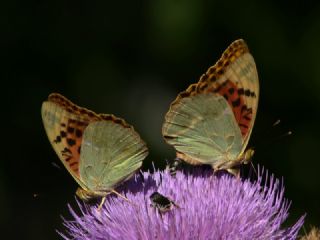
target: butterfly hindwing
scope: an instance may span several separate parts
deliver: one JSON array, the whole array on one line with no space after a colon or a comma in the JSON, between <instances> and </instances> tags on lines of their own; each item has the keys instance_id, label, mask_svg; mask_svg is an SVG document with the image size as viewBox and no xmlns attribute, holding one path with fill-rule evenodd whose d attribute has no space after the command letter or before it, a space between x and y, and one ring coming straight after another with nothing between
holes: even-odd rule
<instances>
[{"instance_id":1,"label":"butterfly hindwing","mask_svg":"<svg viewBox=\"0 0 320 240\"><path fill-rule=\"evenodd\" d=\"M185 154L184 159L193 164L201 163L202 164L209 164L214 167L221 164L224 159L232 159L236 158L242 146L243 142L240 130L235 121L234 116L223 97L210 94L197 94L197 95L182 99L174 105L167 114L163 129L164 136L169 144L175 146L177 152Z\"/></svg>"},{"instance_id":2,"label":"butterfly hindwing","mask_svg":"<svg viewBox=\"0 0 320 240\"><path fill-rule=\"evenodd\" d=\"M111 190L118 185L118 184L132 176L142 165L142 161L146 156L148 152L145 143L140 138L138 134L134 131L132 127L127 126L111 121L100 121L89 124L84 133L82 148L80 159L80 174L82 179L92 191L96 191Z\"/></svg>"}]
</instances>

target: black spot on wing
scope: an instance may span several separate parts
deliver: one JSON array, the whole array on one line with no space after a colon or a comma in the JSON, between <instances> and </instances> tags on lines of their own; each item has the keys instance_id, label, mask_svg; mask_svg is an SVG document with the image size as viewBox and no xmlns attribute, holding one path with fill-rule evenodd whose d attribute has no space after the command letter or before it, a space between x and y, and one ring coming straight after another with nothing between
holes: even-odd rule
<instances>
[{"instance_id":1,"label":"black spot on wing","mask_svg":"<svg viewBox=\"0 0 320 240\"><path fill-rule=\"evenodd\" d=\"M76 143L74 139L68 138L67 137L67 142L69 146L72 146L76 144L74 143Z\"/></svg>"},{"instance_id":2,"label":"black spot on wing","mask_svg":"<svg viewBox=\"0 0 320 240\"><path fill-rule=\"evenodd\" d=\"M244 94L247 96L251 96L251 91L248 89L244 91Z\"/></svg>"},{"instance_id":3,"label":"black spot on wing","mask_svg":"<svg viewBox=\"0 0 320 240\"><path fill-rule=\"evenodd\" d=\"M71 154L72 153L66 146L62 151L62 153L70 153Z\"/></svg>"},{"instance_id":4,"label":"black spot on wing","mask_svg":"<svg viewBox=\"0 0 320 240\"><path fill-rule=\"evenodd\" d=\"M232 95L234 93L235 89L231 87L231 88L228 89L228 92Z\"/></svg>"},{"instance_id":5,"label":"black spot on wing","mask_svg":"<svg viewBox=\"0 0 320 240\"><path fill-rule=\"evenodd\" d=\"M78 136L78 138L82 137L82 131L80 129L76 129L76 131L75 132L77 138Z\"/></svg>"},{"instance_id":6,"label":"black spot on wing","mask_svg":"<svg viewBox=\"0 0 320 240\"><path fill-rule=\"evenodd\" d=\"M239 107L240 105L240 98L238 98L234 101L232 101L232 106L235 107Z\"/></svg>"},{"instance_id":7,"label":"black spot on wing","mask_svg":"<svg viewBox=\"0 0 320 240\"><path fill-rule=\"evenodd\" d=\"M60 135L62 139L63 138L67 136L67 133L64 131L60 131Z\"/></svg>"},{"instance_id":8,"label":"black spot on wing","mask_svg":"<svg viewBox=\"0 0 320 240\"><path fill-rule=\"evenodd\" d=\"M72 127L68 126L67 131L68 133L73 134L75 129Z\"/></svg>"},{"instance_id":9,"label":"black spot on wing","mask_svg":"<svg viewBox=\"0 0 320 240\"><path fill-rule=\"evenodd\" d=\"M61 137L59 136L58 135L54 141L54 143L58 143L61 142Z\"/></svg>"},{"instance_id":10,"label":"black spot on wing","mask_svg":"<svg viewBox=\"0 0 320 240\"><path fill-rule=\"evenodd\" d=\"M238 94L241 95L245 94L244 93L244 89L243 88L239 88L238 90Z\"/></svg>"},{"instance_id":11,"label":"black spot on wing","mask_svg":"<svg viewBox=\"0 0 320 240\"><path fill-rule=\"evenodd\" d=\"M256 97L256 96L255 92L254 92L249 89L244 90L243 88L239 88L238 90L238 94L240 95L244 95L248 97Z\"/></svg>"}]
</instances>

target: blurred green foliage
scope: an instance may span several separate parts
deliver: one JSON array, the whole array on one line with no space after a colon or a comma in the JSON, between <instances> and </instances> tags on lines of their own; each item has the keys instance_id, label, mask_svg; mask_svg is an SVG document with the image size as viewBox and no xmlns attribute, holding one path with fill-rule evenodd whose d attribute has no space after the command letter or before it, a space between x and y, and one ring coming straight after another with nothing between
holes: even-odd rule
<instances>
[{"instance_id":1,"label":"blurred green foliage","mask_svg":"<svg viewBox=\"0 0 320 240\"><path fill-rule=\"evenodd\" d=\"M3 132L2 136L2 163L0 169L0 224L5 230L1 235L14 239L57 239L56 229L63 230L60 215L68 217L67 203L75 204L74 193L77 186L64 168L55 168L53 163L61 166L45 135L40 116L40 105L50 92L60 92L78 104L100 112L111 113L124 118L136 128L150 148L150 154L143 166L150 169L152 160L157 167L163 168L166 160L174 157L174 150L162 141L161 130L164 115L175 96L190 84L197 81L200 75L219 58L223 50L236 38L245 38L256 61L260 78L261 92L258 115L250 144L257 150L253 163L263 165L278 177L284 177L287 197L292 201L289 224L307 211L306 225L320 225L319 191L320 187L319 175L320 93L320 4L309 1L216 1L194 0L186 1L155 0L151 1L106 1L97 3L88 1L8 1L1 3L0 12L2 59L1 67ZM289 137L279 137L289 130L294 134ZM271 127L278 118L283 122L277 127Z\"/></svg>"}]
</instances>

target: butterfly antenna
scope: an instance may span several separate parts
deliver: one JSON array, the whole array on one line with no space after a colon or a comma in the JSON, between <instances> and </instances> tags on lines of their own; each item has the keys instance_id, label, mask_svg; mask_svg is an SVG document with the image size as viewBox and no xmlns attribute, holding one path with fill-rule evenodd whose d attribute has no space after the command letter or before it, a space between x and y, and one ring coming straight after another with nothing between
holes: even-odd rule
<instances>
[{"instance_id":1,"label":"butterfly antenna","mask_svg":"<svg viewBox=\"0 0 320 240\"><path fill-rule=\"evenodd\" d=\"M37 198L41 195L39 193L33 193L33 198Z\"/></svg>"},{"instance_id":2,"label":"butterfly antenna","mask_svg":"<svg viewBox=\"0 0 320 240\"><path fill-rule=\"evenodd\" d=\"M51 162L52 166L60 170L61 170L61 168L57 163L53 162Z\"/></svg>"},{"instance_id":3,"label":"butterfly antenna","mask_svg":"<svg viewBox=\"0 0 320 240\"><path fill-rule=\"evenodd\" d=\"M281 138L289 136L293 134L293 132L291 131L289 131L285 133L277 137L279 138L276 139L281 139Z\"/></svg>"},{"instance_id":4,"label":"butterfly antenna","mask_svg":"<svg viewBox=\"0 0 320 240\"><path fill-rule=\"evenodd\" d=\"M270 127L266 127L268 128L261 129L257 134L257 135L264 136L263 140L264 139L266 138L264 137L270 135ZM276 121L275 120L271 126L271 130L273 130L274 127L278 127L280 125L281 121L282 120L278 119Z\"/></svg>"},{"instance_id":5,"label":"butterfly antenna","mask_svg":"<svg viewBox=\"0 0 320 240\"><path fill-rule=\"evenodd\" d=\"M277 141L281 139L289 136L293 134L293 132L289 130L289 131L286 132L278 136L274 137L272 142L275 141Z\"/></svg>"},{"instance_id":6,"label":"butterfly antenna","mask_svg":"<svg viewBox=\"0 0 320 240\"><path fill-rule=\"evenodd\" d=\"M274 137L275 133L273 134L270 133L270 131L260 131L260 136L265 136L262 138L257 140L255 146L261 145L259 146L269 144L274 142L274 140L278 140L288 136L292 135L292 131L287 131L287 132L282 134L279 136ZM272 125L272 130L273 128L274 127L278 127L280 124L281 123L280 119L277 119ZM272 142L271 140L272 138Z\"/></svg>"},{"instance_id":7,"label":"butterfly antenna","mask_svg":"<svg viewBox=\"0 0 320 240\"><path fill-rule=\"evenodd\" d=\"M279 119L275 121L272 126L274 127L280 124L280 119Z\"/></svg>"}]
</instances>

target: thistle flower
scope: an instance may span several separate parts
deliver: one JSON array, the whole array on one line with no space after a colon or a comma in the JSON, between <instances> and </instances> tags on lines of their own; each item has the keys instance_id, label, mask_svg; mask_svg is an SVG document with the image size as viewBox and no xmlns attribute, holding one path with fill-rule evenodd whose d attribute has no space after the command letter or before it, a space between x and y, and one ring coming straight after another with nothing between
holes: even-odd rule
<instances>
[{"instance_id":1,"label":"thistle flower","mask_svg":"<svg viewBox=\"0 0 320 240\"><path fill-rule=\"evenodd\" d=\"M128 240L139 239L223 239L295 239L304 220L304 215L292 226L288 228L282 228L281 224L287 219L290 202L284 198L284 188L280 181L267 173L259 173L257 181L242 180L226 174L214 175L209 171L196 169L186 175L183 171L177 171L176 176L171 176L168 171L143 172L143 176L137 175L120 190L131 202L126 201L111 194L100 210L97 205L91 206L87 204L78 203L81 211L80 216L69 206L72 215L75 220L64 220L64 224L67 230L67 234L59 234L65 239L124 239ZM168 211L162 212L155 208L150 199L150 195L156 191L174 203Z\"/></svg>"}]
</instances>

